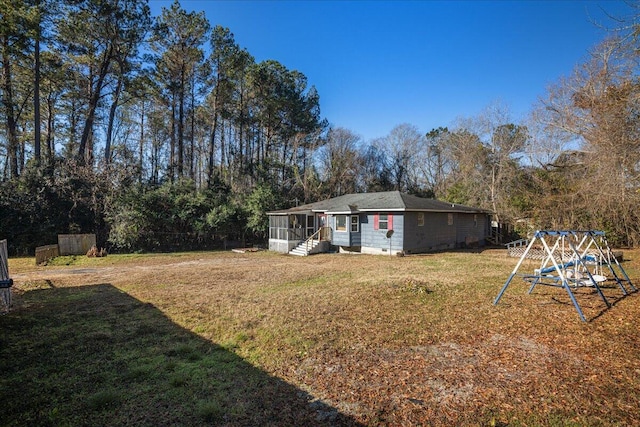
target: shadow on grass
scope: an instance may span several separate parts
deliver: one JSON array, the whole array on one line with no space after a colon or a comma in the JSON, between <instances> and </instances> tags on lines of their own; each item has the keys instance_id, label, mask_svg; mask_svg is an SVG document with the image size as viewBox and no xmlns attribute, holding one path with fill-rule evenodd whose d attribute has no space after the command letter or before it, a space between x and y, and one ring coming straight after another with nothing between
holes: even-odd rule
<instances>
[{"instance_id":1,"label":"shadow on grass","mask_svg":"<svg viewBox=\"0 0 640 427\"><path fill-rule=\"evenodd\" d=\"M572 292L585 317L586 321L589 322L599 319L609 312L620 302L638 293L638 289L625 289L626 294L622 292L619 286L612 284L600 285L601 290L609 304L608 307L594 288L589 286L579 287L571 287ZM575 308L574 304L569 298L566 290L556 287L554 293L548 290L540 292L537 288L534 292L538 291L540 296L548 296L553 303L567 307Z\"/></svg>"},{"instance_id":2,"label":"shadow on grass","mask_svg":"<svg viewBox=\"0 0 640 427\"><path fill-rule=\"evenodd\" d=\"M8 426L85 425L187 426L202 425L256 426L294 426L357 425L354 420L296 387L253 366L233 353L178 326L152 305L143 303L107 283L81 287L40 289L26 292L13 312L0 318L0 401L2 405L0 424Z\"/></svg>"}]
</instances>

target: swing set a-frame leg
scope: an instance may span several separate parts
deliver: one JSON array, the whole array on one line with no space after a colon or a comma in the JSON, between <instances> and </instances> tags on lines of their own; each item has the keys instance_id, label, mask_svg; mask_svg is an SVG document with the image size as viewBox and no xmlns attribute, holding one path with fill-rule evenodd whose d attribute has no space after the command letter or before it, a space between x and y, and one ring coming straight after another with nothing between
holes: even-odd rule
<instances>
[{"instance_id":1,"label":"swing set a-frame leg","mask_svg":"<svg viewBox=\"0 0 640 427\"><path fill-rule=\"evenodd\" d=\"M572 291L571 290L565 275L553 256L552 257L553 251L549 247L545 239L541 238L540 240L549 256L552 263L555 271L558 275L561 281L563 287L567 292L572 302L582 321L586 322L586 319ZM555 246L554 244L554 251L557 246L557 241ZM573 246L572 248L575 254L575 249ZM560 237L564 239L564 236Z\"/></svg>"},{"instance_id":2,"label":"swing set a-frame leg","mask_svg":"<svg viewBox=\"0 0 640 427\"><path fill-rule=\"evenodd\" d=\"M529 243L526 248L523 254L518 262L496 298L492 304L497 305L497 304L506 290L508 286L516 274L534 243L537 237L534 237Z\"/></svg>"},{"instance_id":3,"label":"swing set a-frame leg","mask_svg":"<svg viewBox=\"0 0 640 427\"><path fill-rule=\"evenodd\" d=\"M572 302L582 321L586 322L587 321L577 301L566 280L563 280L562 285L562 286L567 292Z\"/></svg>"},{"instance_id":4,"label":"swing set a-frame leg","mask_svg":"<svg viewBox=\"0 0 640 427\"><path fill-rule=\"evenodd\" d=\"M511 274L503 286L493 303L493 305L497 305L497 304L506 290L511 281L515 275L515 272Z\"/></svg>"}]
</instances>

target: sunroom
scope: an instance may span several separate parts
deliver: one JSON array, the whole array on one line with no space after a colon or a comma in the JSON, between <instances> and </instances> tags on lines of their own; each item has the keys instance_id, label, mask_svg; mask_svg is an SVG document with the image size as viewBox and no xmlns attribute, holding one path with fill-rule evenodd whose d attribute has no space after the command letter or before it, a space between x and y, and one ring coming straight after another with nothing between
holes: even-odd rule
<instances>
[{"instance_id":1,"label":"sunroom","mask_svg":"<svg viewBox=\"0 0 640 427\"><path fill-rule=\"evenodd\" d=\"M271 212L269 215L269 249L273 251L282 252L288 252L295 247L301 242L313 235L316 229L316 220L313 211L302 211L297 213L285 212Z\"/></svg>"}]
</instances>

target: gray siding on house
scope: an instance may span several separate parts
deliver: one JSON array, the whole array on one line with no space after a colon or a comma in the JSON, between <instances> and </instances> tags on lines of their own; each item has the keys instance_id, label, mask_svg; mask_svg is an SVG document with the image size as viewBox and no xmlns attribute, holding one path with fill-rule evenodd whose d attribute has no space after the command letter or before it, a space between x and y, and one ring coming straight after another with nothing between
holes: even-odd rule
<instances>
[{"instance_id":1,"label":"gray siding on house","mask_svg":"<svg viewBox=\"0 0 640 427\"><path fill-rule=\"evenodd\" d=\"M457 214L457 236L456 240L459 247L479 246L484 245L484 241L486 229L487 217L486 215L478 214Z\"/></svg>"},{"instance_id":2,"label":"gray siding on house","mask_svg":"<svg viewBox=\"0 0 640 427\"><path fill-rule=\"evenodd\" d=\"M419 212L406 212L404 227L406 237L404 250L408 253L415 253L442 250L468 246L476 244L483 245L485 234L487 215L483 214L450 213L444 212L424 212L424 225L419 227L418 222ZM453 222L448 221L451 214ZM474 214L476 219L474 222Z\"/></svg>"},{"instance_id":3,"label":"gray siding on house","mask_svg":"<svg viewBox=\"0 0 640 427\"><path fill-rule=\"evenodd\" d=\"M406 237L404 251L410 253L415 253L424 252L454 248L456 239L456 226L455 215L454 213L453 224L449 226L449 213L443 212L424 212L424 226L418 226L418 212L406 212L405 233Z\"/></svg>"},{"instance_id":4,"label":"gray siding on house","mask_svg":"<svg viewBox=\"0 0 640 427\"><path fill-rule=\"evenodd\" d=\"M330 215L328 220L332 231L332 244L336 246L350 246L350 237L348 231L338 231L336 225L336 215Z\"/></svg>"},{"instance_id":5,"label":"gray siding on house","mask_svg":"<svg viewBox=\"0 0 640 427\"><path fill-rule=\"evenodd\" d=\"M349 247L358 247L361 245L362 225L363 218L367 217L362 214L359 215L360 223L359 232L351 232L351 225L350 220L352 215L347 215L347 231L338 231L336 225L336 215L331 215L328 220L331 228L332 228L332 244L336 246Z\"/></svg>"},{"instance_id":6,"label":"gray siding on house","mask_svg":"<svg viewBox=\"0 0 640 427\"><path fill-rule=\"evenodd\" d=\"M388 212L393 218L393 228L394 232L390 240L386 236L388 230L375 230L374 223L375 213L360 213L359 233L351 232L348 222L348 231L336 231L335 224L335 216L331 216L330 223L333 230L332 245L348 248L361 248L362 252L375 253L383 253L403 251L407 253L417 253L451 249L478 245L483 246L488 219L486 214L482 214L438 212L424 212L424 225L418 226L418 220L419 212Z\"/></svg>"},{"instance_id":7,"label":"gray siding on house","mask_svg":"<svg viewBox=\"0 0 640 427\"><path fill-rule=\"evenodd\" d=\"M390 240L386 236L388 230L374 230L374 213L369 213L366 215L361 216L361 248L378 248L385 252L387 252L391 246L391 251L403 251L404 221L404 213L393 212L389 212L388 215L393 215L392 226L394 232Z\"/></svg>"},{"instance_id":8,"label":"gray siding on house","mask_svg":"<svg viewBox=\"0 0 640 427\"><path fill-rule=\"evenodd\" d=\"M374 230L374 213L362 213L357 216L359 216L359 232L351 232L350 227L348 222L348 231L337 231L336 226L336 215L330 216L329 223L333 231L332 240L332 245L348 248L357 248L362 247L363 249L370 248L379 249L380 252L388 252L391 244L391 251L402 251L403 228L403 213L393 213L393 218L392 222L394 233L390 240L386 236L388 230Z\"/></svg>"}]
</instances>

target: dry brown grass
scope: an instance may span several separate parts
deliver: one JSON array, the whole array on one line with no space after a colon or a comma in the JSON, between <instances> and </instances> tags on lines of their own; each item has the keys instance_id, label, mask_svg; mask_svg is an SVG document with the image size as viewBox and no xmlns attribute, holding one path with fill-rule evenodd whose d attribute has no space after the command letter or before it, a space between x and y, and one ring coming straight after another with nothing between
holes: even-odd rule
<instances>
[{"instance_id":1,"label":"dry brown grass","mask_svg":"<svg viewBox=\"0 0 640 427\"><path fill-rule=\"evenodd\" d=\"M640 309L637 293L622 299L618 288L605 289L614 306L608 310L589 288L578 291L578 300L590 322L582 323L563 290L539 287L529 296L525 283L515 280L497 307L492 302L517 261L506 257L504 250L478 253L444 253L400 258L376 256L320 255L302 258L266 253L205 253L96 259L79 265L36 267L17 259L9 262L17 286L16 309L21 310L21 295L44 281L58 288L107 282L138 300L158 308L175 323L212 342L227 348L261 369L286 381L366 425L640 425L640 343L637 325ZM639 285L640 251L627 251L625 268Z\"/></svg>"}]
</instances>

